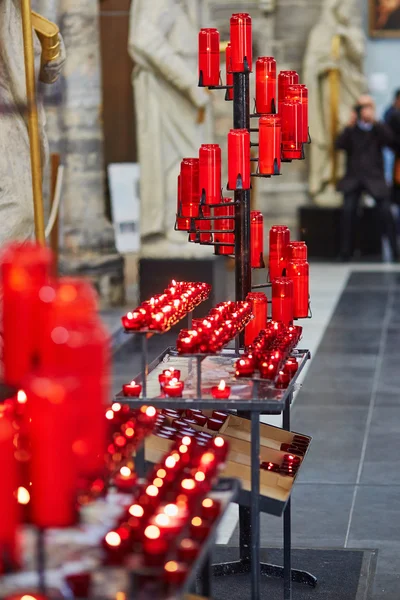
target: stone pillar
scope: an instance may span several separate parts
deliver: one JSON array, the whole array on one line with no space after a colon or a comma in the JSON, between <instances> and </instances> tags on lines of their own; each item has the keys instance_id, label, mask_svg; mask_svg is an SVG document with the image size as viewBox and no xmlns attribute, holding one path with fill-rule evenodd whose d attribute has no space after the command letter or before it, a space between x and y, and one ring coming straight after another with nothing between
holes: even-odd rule
<instances>
[{"instance_id":1,"label":"stone pillar","mask_svg":"<svg viewBox=\"0 0 400 600\"><path fill-rule=\"evenodd\" d=\"M66 47L67 59L60 81L47 98L48 132L51 152L60 152L65 169L64 177L61 237L61 269L66 272L81 273L90 277L98 289L105 306L123 302L123 260L115 249L113 226L105 218L103 139L101 116L101 81L98 2L93 0L36 0L36 7L39 12L59 25Z\"/></svg>"}]
</instances>

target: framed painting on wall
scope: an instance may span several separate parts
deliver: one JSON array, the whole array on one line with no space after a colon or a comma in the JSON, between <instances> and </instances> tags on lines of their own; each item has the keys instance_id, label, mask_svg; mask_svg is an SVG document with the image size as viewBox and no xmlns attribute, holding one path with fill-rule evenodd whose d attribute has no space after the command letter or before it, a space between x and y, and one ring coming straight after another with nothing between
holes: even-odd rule
<instances>
[{"instance_id":1,"label":"framed painting on wall","mask_svg":"<svg viewBox=\"0 0 400 600\"><path fill-rule=\"evenodd\" d=\"M400 38L400 0L369 0L369 32L371 37L378 38Z\"/></svg>"}]
</instances>

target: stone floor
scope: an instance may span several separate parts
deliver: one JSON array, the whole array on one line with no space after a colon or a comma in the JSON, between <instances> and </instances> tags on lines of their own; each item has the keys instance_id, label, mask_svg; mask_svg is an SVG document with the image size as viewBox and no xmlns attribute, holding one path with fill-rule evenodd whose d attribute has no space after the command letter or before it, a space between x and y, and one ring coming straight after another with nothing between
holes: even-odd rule
<instances>
[{"instance_id":1,"label":"stone floor","mask_svg":"<svg viewBox=\"0 0 400 600\"><path fill-rule=\"evenodd\" d=\"M397 453L400 449L400 413L399 409L400 357L400 268L383 265L336 265L312 264L311 291L313 318L304 322L304 334L301 346L311 349L313 357L293 409L292 430L313 435L313 444L293 493L293 545L300 547L379 548L379 553L373 600L398 600L400 595L400 464ZM124 351L116 355L114 389L140 370L140 356L132 340L130 352ZM263 546L281 545L281 519L264 515L262 519L261 537ZM233 506L219 534L219 543L238 544L237 508ZM174 341L173 337L168 340L158 338L151 349L152 355ZM280 423L275 417L271 422Z\"/></svg>"}]
</instances>

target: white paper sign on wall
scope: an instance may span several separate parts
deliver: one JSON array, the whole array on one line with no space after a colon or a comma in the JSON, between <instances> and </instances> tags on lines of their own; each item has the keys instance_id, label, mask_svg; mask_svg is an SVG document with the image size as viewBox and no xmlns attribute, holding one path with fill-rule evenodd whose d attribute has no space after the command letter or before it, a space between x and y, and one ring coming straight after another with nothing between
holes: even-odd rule
<instances>
[{"instance_id":1,"label":"white paper sign on wall","mask_svg":"<svg viewBox=\"0 0 400 600\"><path fill-rule=\"evenodd\" d=\"M139 188L140 174L140 168L138 163L115 163L108 166L108 173L111 201L112 216L115 232L117 250L122 254L130 252L139 252L140 246L140 192Z\"/></svg>"}]
</instances>

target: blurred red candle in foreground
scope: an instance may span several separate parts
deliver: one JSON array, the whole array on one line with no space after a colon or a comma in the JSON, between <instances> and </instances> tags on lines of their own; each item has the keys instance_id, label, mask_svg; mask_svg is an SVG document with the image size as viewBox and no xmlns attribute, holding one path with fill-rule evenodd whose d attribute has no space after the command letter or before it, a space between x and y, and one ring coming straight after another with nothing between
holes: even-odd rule
<instances>
[{"instance_id":1,"label":"blurred red candle in foreground","mask_svg":"<svg viewBox=\"0 0 400 600\"><path fill-rule=\"evenodd\" d=\"M281 120L280 116L274 114L260 117L259 122L259 170L260 174L269 175L279 175L281 166L281 145L282 141L281 124Z\"/></svg>"},{"instance_id":2,"label":"blurred red candle in foreground","mask_svg":"<svg viewBox=\"0 0 400 600\"><path fill-rule=\"evenodd\" d=\"M10 570L18 565L17 536L17 528L19 524L19 517L17 500L16 495L18 485L17 470L17 463L14 454L14 438L16 434L15 430L12 424L11 417L7 416L4 412L0 412L0 455L1 475L0 498L0 574L5 574L6 571Z\"/></svg>"},{"instance_id":3,"label":"blurred red candle in foreground","mask_svg":"<svg viewBox=\"0 0 400 600\"><path fill-rule=\"evenodd\" d=\"M280 277L272 281L272 319L275 321L281 322L286 325L290 325L293 321L294 315L294 304L293 281L287 277Z\"/></svg>"},{"instance_id":4,"label":"blurred red candle in foreground","mask_svg":"<svg viewBox=\"0 0 400 600\"><path fill-rule=\"evenodd\" d=\"M289 261L287 269L287 276L292 279L293 283L294 305L294 318L307 318L309 310L309 265L307 261L300 259Z\"/></svg>"},{"instance_id":5,"label":"blurred red candle in foreground","mask_svg":"<svg viewBox=\"0 0 400 600\"><path fill-rule=\"evenodd\" d=\"M246 129L231 129L228 135L228 187L230 190L243 189L250 189L250 132Z\"/></svg>"},{"instance_id":6,"label":"blurred red candle in foreground","mask_svg":"<svg viewBox=\"0 0 400 600\"><path fill-rule=\"evenodd\" d=\"M261 330L265 328L267 320L267 307L268 301L266 295L261 292L253 292L248 294L246 299L251 305L254 318L245 328L245 346L250 346Z\"/></svg>"},{"instance_id":7,"label":"blurred red candle in foreground","mask_svg":"<svg viewBox=\"0 0 400 600\"><path fill-rule=\"evenodd\" d=\"M28 398L27 408L30 419L31 465L31 507L32 523L41 528L66 527L71 526L76 523L76 515L75 502L77 471L76 458L73 451L74 435L74 409L71 402L71 395L73 388L79 382L69 379L68 381L52 376L51 378L38 375L28 380L25 387Z\"/></svg>"},{"instance_id":8,"label":"blurred red candle in foreground","mask_svg":"<svg viewBox=\"0 0 400 600\"><path fill-rule=\"evenodd\" d=\"M250 15L246 13L236 13L238 14L233 14L230 20L230 40L232 48L232 72L244 72L247 68L251 73L252 69L252 23Z\"/></svg>"},{"instance_id":9,"label":"blurred red candle in foreground","mask_svg":"<svg viewBox=\"0 0 400 600\"><path fill-rule=\"evenodd\" d=\"M198 38L199 73L199 85L204 86L215 86L219 85L220 71L220 35L218 30L213 28L205 28L200 30Z\"/></svg>"},{"instance_id":10,"label":"blurred red candle in foreground","mask_svg":"<svg viewBox=\"0 0 400 600\"><path fill-rule=\"evenodd\" d=\"M283 272L287 265L287 248L290 241L290 229L286 226L275 225L271 228L269 234L269 275L271 283L276 278L282 276Z\"/></svg>"},{"instance_id":11,"label":"blurred red candle in foreground","mask_svg":"<svg viewBox=\"0 0 400 600\"><path fill-rule=\"evenodd\" d=\"M275 59L272 57L259 57L256 62L256 112L259 114L271 114L276 112L277 104L276 100L277 98L276 63Z\"/></svg>"},{"instance_id":12,"label":"blurred red candle in foreground","mask_svg":"<svg viewBox=\"0 0 400 600\"><path fill-rule=\"evenodd\" d=\"M263 236L264 238L263 229L263 216L261 212L257 211L251 211L250 232L251 235L250 240L250 252L251 256L250 260L251 264L251 268L264 268L263 251Z\"/></svg>"},{"instance_id":13,"label":"blurred red candle in foreground","mask_svg":"<svg viewBox=\"0 0 400 600\"><path fill-rule=\"evenodd\" d=\"M30 372L34 360L41 328L43 324L38 317L39 291L48 279L52 260L50 251L46 248L29 242L23 244L10 244L1 255L1 270L3 297L3 312L2 319L4 380L7 384L16 385L20 384L22 378Z\"/></svg>"},{"instance_id":14,"label":"blurred red candle in foreground","mask_svg":"<svg viewBox=\"0 0 400 600\"><path fill-rule=\"evenodd\" d=\"M231 56L232 52L231 48L231 44L230 42L227 44L225 57L226 59L226 86L233 86L233 77L231 61ZM228 90L227 88L225 100L233 100L234 95L233 92L233 88Z\"/></svg>"}]
</instances>

